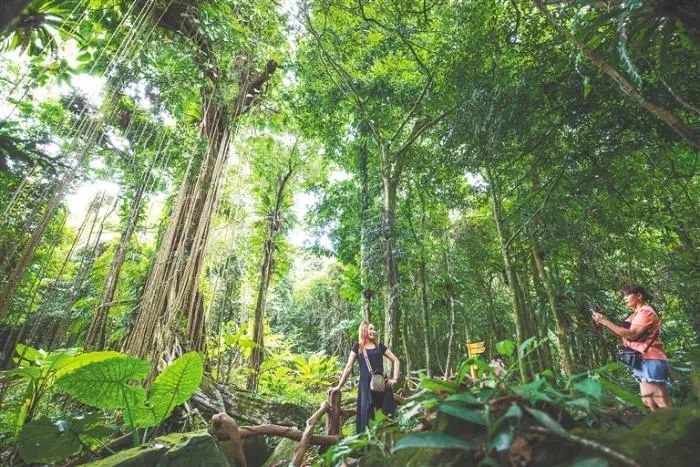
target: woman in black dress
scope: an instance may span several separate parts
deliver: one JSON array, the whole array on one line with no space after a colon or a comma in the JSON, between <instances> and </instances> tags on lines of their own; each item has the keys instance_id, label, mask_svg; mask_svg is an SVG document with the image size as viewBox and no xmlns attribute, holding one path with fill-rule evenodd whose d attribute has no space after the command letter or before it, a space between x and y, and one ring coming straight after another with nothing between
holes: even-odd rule
<instances>
[{"instance_id":1,"label":"woman in black dress","mask_svg":"<svg viewBox=\"0 0 700 467\"><path fill-rule=\"evenodd\" d=\"M337 386L331 388L330 392L339 391L342 387L350 374L355 360L359 360L360 376L357 403L356 430L358 434L365 430L370 419L374 417L375 409L381 409L384 413L393 414L396 406L391 389L396 383L399 375L400 363L396 356L385 345L377 343L377 333L373 325L365 321L360 326L358 334L359 342L354 344L348 358L347 363ZM371 374L367 364L367 359L374 373L384 372L383 361L384 355L393 363L393 377L386 381L387 390L381 393L371 392L370 387Z\"/></svg>"}]
</instances>

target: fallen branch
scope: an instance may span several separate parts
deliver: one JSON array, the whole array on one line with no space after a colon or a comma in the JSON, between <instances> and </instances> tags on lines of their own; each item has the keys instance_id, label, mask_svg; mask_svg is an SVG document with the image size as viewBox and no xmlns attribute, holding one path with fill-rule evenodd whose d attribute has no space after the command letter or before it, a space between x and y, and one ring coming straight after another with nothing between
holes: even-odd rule
<instances>
[{"instance_id":1,"label":"fallen branch","mask_svg":"<svg viewBox=\"0 0 700 467\"><path fill-rule=\"evenodd\" d=\"M302 465L303 458L309 446L311 438L313 433L313 429L320 417L330 409L330 405L328 401L324 401L316 412L307 420L305 429L300 442L295 451L292 463L295 467L298 467Z\"/></svg>"},{"instance_id":2,"label":"fallen branch","mask_svg":"<svg viewBox=\"0 0 700 467\"><path fill-rule=\"evenodd\" d=\"M232 418L225 413L219 413L212 418L212 425L215 436L222 438L227 437L231 442L237 467L247 467L247 463L242 446L240 433L238 427L233 418Z\"/></svg>"},{"instance_id":3,"label":"fallen branch","mask_svg":"<svg viewBox=\"0 0 700 467\"><path fill-rule=\"evenodd\" d=\"M297 441L301 441L303 436L303 432L295 428L271 424L239 427L239 432L242 439L252 437L265 435L282 437ZM310 439L310 444L322 446L329 446L335 444L339 441L339 436L333 436L313 434Z\"/></svg>"},{"instance_id":4,"label":"fallen branch","mask_svg":"<svg viewBox=\"0 0 700 467\"><path fill-rule=\"evenodd\" d=\"M567 432L555 432L539 426L532 426L529 430L546 434L553 434L573 443L586 447L599 452L613 460L627 466L634 467L640 467L640 464L620 453L606 446L591 440L574 435Z\"/></svg>"}]
</instances>

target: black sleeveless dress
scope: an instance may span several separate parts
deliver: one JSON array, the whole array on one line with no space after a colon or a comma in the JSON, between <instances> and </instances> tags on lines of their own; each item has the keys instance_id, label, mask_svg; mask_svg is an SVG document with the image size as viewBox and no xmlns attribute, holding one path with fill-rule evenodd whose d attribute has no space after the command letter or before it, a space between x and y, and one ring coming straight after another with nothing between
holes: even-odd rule
<instances>
[{"instance_id":1,"label":"black sleeveless dress","mask_svg":"<svg viewBox=\"0 0 700 467\"><path fill-rule=\"evenodd\" d=\"M396 407L392 391L390 389L383 393L373 393L370 389L370 373L363 355L359 353L359 344L355 343L351 350L356 353L360 371L360 376L357 400L356 431L358 434L364 431L367 427L368 421L374 417L375 409L380 408L386 414L394 414ZM373 349L366 349L367 356L374 372L383 372L383 356L387 349L383 344L379 344Z\"/></svg>"}]
</instances>

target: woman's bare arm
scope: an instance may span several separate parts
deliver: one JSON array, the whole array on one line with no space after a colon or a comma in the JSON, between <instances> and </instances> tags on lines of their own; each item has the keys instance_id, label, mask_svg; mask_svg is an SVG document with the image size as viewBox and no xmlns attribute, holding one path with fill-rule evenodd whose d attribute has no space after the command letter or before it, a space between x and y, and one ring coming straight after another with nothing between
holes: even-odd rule
<instances>
[{"instance_id":1,"label":"woman's bare arm","mask_svg":"<svg viewBox=\"0 0 700 467\"><path fill-rule=\"evenodd\" d=\"M400 363L399 359L395 356L391 350L387 348L384 354L392 363L393 369L393 373L392 377L388 382L390 386L395 384L399 378L400 372Z\"/></svg>"},{"instance_id":2,"label":"woman's bare arm","mask_svg":"<svg viewBox=\"0 0 700 467\"><path fill-rule=\"evenodd\" d=\"M345 383L352 369L352 367L356 358L356 354L354 351L350 351L346 365L342 373L338 385L330 390L340 390Z\"/></svg>"},{"instance_id":3,"label":"woman's bare arm","mask_svg":"<svg viewBox=\"0 0 700 467\"><path fill-rule=\"evenodd\" d=\"M593 318L597 323L608 328L611 332L619 337L632 341L637 341L644 332L646 328L640 325L632 325L629 329L616 325L601 313L594 313Z\"/></svg>"}]
</instances>

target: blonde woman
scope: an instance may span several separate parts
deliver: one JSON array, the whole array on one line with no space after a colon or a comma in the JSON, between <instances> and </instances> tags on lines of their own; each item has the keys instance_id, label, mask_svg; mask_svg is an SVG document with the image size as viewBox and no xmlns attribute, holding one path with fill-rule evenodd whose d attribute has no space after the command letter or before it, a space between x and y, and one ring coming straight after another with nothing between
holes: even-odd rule
<instances>
[{"instance_id":1,"label":"blonde woman","mask_svg":"<svg viewBox=\"0 0 700 467\"><path fill-rule=\"evenodd\" d=\"M376 409L381 409L385 413L394 413L396 406L391 389L396 383L399 376L400 364L396 356L383 344L378 343L378 333L373 325L365 321L361 323L358 333L359 342L354 344L349 355L348 360L337 386L331 388L330 392L339 391L346 381L352 369L355 360L359 360L360 377L357 400L356 430L358 434L365 430L369 420L373 418ZM371 391L370 386L371 374L384 373L383 360L384 355L393 363L393 377L386 381L387 391L379 393Z\"/></svg>"}]
</instances>

